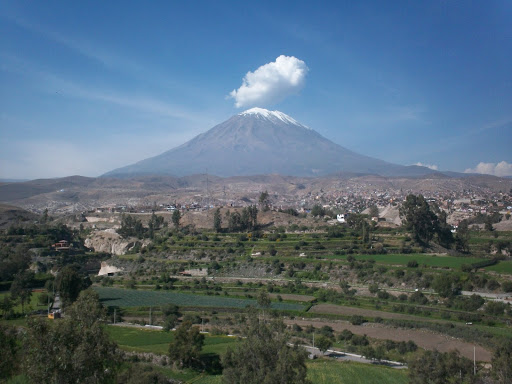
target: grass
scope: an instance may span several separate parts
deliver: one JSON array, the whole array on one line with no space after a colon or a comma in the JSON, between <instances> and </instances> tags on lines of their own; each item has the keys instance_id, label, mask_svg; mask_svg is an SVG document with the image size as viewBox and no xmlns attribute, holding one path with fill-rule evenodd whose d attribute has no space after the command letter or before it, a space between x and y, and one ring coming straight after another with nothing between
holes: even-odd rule
<instances>
[{"instance_id":1,"label":"grass","mask_svg":"<svg viewBox=\"0 0 512 384\"><path fill-rule=\"evenodd\" d=\"M47 305L45 304L39 304L39 296L42 295L42 292L32 292L29 303L25 303L24 308L24 313L28 313L35 310L47 310ZM13 311L16 313L21 313L22 311L22 307L20 303L19 302L13 307ZM3 301L5 295L6 296L10 296L10 292L1 292L0 295L0 301Z\"/></svg>"},{"instance_id":2,"label":"grass","mask_svg":"<svg viewBox=\"0 0 512 384\"><path fill-rule=\"evenodd\" d=\"M316 361L308 363L308 378L315 384L326 384L330 383L351 384L406 384L408 381L407 371L385 367L351 362L341 362L330 360L321 359Z\"/></svg>"},{"instance_id":3,"label":"grass","mask_svg":"<svg viewBox=\"0 0 512 384\"><path fill-rule=\"evenodd\" d=\"M175 333L134 327L108 326L105 329L112 339L124 350L138 352L148 352L158 354L167 354L170 343L173 339ZM218 354L223 354L229 345L236 343L237 339L233 337L223 336L215 336L205 335L205 344L202 353L207 354L211 353Z\"/></svg>"},{"instance_id":4,"label":"grass","mask_svg":"<svg viewBox=\"0 0 512 384\"><path fill-rule=\"evenodd\" d=\"M510 261L500 261L499 263L485 268L488 271L493 271L498 273L507 274L512 274L512 262Z\"/></svg>"},{"instance_id":5,"label":"grass","mask_svg":"<svg viewBox=\"0 0 512 384\"><path fill-rule=\"evenodd\" d=\"M417 261L419 265L426 265L432 267L460 268L461 265L466 264L470 264L482 261L482 258L468 257L438 256L423 254L389 254L385 255L355 255L356 260L367 260L372 259L376 261L376 263L382 264L401 265L406 266L409 261Z\"/></svg>"},{"instance_id":6,"label":"grass","mask_svg":"<svg viewBox=\"0 0 512 384\"><path fill-rule=\"evenodd\" d=\"M321 359L313 362L308 362L308 378L314 383L324 384L333 383L361 384L394 383L407 383L407 371L393 369L386 367L355 363L340 362L333 360ZM106 326L106 330L112 339L124 350L139 352L149 352L157 354L166 354L170 342L173 338L173 333L146 329L114 326ZM221 376L213 376L191 371L176 372L169 367L156 367L167 376L182 380L188 383L213 384L222 383ZM206 335L202 354L213 354L222 355L228 347L237 344L237 338L225 336L214 336Z\"/></svg>"},{"instance_id":7,"label":"grass","mask_svg":"<svg viewBox=\"0 0 512 384\"><path fill-rule=\"evenodd\" d=\"M115 288L96 287L94 288L99 295L102 302L105 306L130 307L151 306L158 306L171 303L183 307L205 307L228 308L244 308L248 306L257 306L257 301L253 299L241 299L216 296L200 295L163 291L150 291ZM305 305L290 303L279 303L273 302L270 308L280 310L301 311L305 309Z\"/></svg>"}]
</instances>

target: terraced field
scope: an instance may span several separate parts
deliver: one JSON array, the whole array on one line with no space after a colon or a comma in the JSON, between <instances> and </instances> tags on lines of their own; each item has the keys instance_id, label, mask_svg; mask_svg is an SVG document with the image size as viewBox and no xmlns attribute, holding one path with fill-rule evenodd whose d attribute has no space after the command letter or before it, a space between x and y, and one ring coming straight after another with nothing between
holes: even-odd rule
<instances>
[{"instance_id":1,"label":"terraced field","mask_svg":"<svg viewBox=\"0 0 512 384\"><path fill-rule=\"evenodd\" d=\"M209 307L232 308L244 308L248 306L252 306L257 307L257 301L253 299L241 299L216 296L200 295L171 292L136 290L116 288L94 287L95 291L99 294L100 299L105 306L128 307L141 307L156 306L168 304L174 304L180 307ZM272 302L271 309L283 310L300 311L305 309L305 305L290 303L278 303Z\"/></svg>"}]
</instances>

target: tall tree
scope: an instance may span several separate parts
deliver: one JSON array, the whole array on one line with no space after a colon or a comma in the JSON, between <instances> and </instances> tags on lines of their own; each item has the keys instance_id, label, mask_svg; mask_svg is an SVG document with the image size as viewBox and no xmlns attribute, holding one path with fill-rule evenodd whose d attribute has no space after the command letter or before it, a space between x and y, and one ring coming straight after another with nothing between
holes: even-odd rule
<instances>
[{"instance_id":1,"label":"tall tree","mask_svg":"<svg viewBox=\"0 0 512 384\"><path fill-rule=\"evenodd\" d=\"M229 347L222 359L223 371L223 382L227 384L241 383L250 384L300 384L311 383L306 379L307 371L305 362L307 354L303 348L296 346L288 346L289 336L286 331L286 327L281 321L270 324L259 322L256 316L251 316L247 327L244 333L246 337L234 350Z\"/></svg>"},{"instance_id":2,"label":"tall tree","mask_svg":"<svg viewBox=\"0 0 512 384\"><path fill-rule=\"evenodd\" d=\"M220 232L222 231L222 220L220 210L220 208L217 208L214 214L213 221L214 230L219 233Z\"/></svg>"},{"instance_id":3,"label":"tall tree","mask_svg":"<svg viewBox=\"0 0 512 384\"><path fill-rule=\"evenodd\" d=\"M172 217L172 221L175 228L177 229L180 227L181 215L180 211L177 209L176 208L173 212Z\"/></svg>"},{"instance_id":4,"label":"tall tree","mask_svg":"<svg viewBox=\"0 0 512 384\"><path fill-rule=\"evenodd\" d=\"M111 341L97 320L102 313L98 295L92 291L88 290L82 292L78 299L68 311L69 316L57 323L53 323L40 319L29 319L28 327L24 345L25 354L24 363L24 371L32 382L39 383L108 383L113 381L120 359L116 344Z\"/></svg>"},{"instance_id":5,"label":"tall tree","mask_svg":"<svg viewBox=\"0 0 512 384\"><path fill-rule=\"evenodd\" d=\"M78 297L81 291L87 288L91 285L91 281L88 277L84 278L71 266L65 266L59 273L57 277L55 282L55 286L58 292L59 292L60 298L64 307L71 305Z\"/></svg>"},{"instance_id":6,"label":"tall tree","mask_svg":"<svg viewBox=\"0 0 512 384\"><path fill-rule=\"evenodd\" d=\"M151 216L150 220L148 224L148 232L149 238L154 239L155 232L159 230L162 226L164 222L164 217L160 216L158 216L153 212Z\"/></svg>"},{"instance_id":7,"label":"tall tree","mask_svg":"<svg viewBox=\"0 0 512 384\"><path fill-rule=\"evenodd\" d=\"M173 341L169 345L169 358L181 367L190 367L199 362L200 356L200 352L204 344L204 335L200 333L199 328L192 325L192 322L187 320L180 325L175 332Z\"/></svg>"},{"instance_id":8,"label":"tall tree","mask_svg":"<svg viewBox=\"0 0 512 384\"><path fill-rule=\"evenodd\" d=\"M259 203L262 208L263 211L268 211L269 209L269 193L266 191L263 192L262 191L259 197Z\"/></svg>"},{"instance_id":9,"label":"tall tree","mask_svg":"<svg viewBox=\"0 0 512 384\"><path fill-rule=\"evenodd\" d=\"M19 348L17 341L17 332L15 328L8 326L0 325L0 380L6 380L12 376L17 370L19 363L19 358L18 354Z\"/></svg>"},{"instance_id":10,"label":"tall tree","mask_svg":"<svg viewBox=\"0 0 512 384\"><path fill-rule=\"evenodd\" d=\"M453 235L451 231L451 226L447 222L447 215L445 211L439 210L438 219L437 237L439 241L439 244L446 248L450 248L454 241Z\"/></svg>"},{"instance_id":11,"label":"tall tree","mask_svg":"<svg viewBox=\"0 0 512 384\"><path fill-rule=\"evenodd\" d=\"M377 205L373 204L369 209L369 213L370 217L379 217L379 211Z\"/></svg>"},{"instance_id":12,"label":"tall tree","mask_svg":"<svg viewBox=\"0 0 512 384\"><path fill-rule=\"evenodd\" d=\"M443 353L436 351L426 351L417 357L409 363L409 378L411 384L422 384L426 383L433 384L439 384L454 383L467 384L474 383L476 379L473 373L473 363L468 359L459 355L459 353L455 351Z\"/></svg>"},{"instance_id":13,"label":"tall tree","mask_svg":"<svg viewBox=\"0 0 512 384\"><path fill-rule=\"evenodd\" d=\"M437 231L438 227L438 219L434 212L431 210L428 203L422 195L415 196L417 195L410 194L408 195L399 212L406 229L410 230L417 241L419 242L428 244L430 242Z\"/></svg>"},{"instance_id":14,"label":"tall tree","mask_svg":"<svg viewBox=\"0 0 512 384\"><path fill-rule=\"evenodd\" d=\"M492 376L496 379L498 384L512 383L512 340L508 339L503 339L494 352L491 363L492 363Z\"/></svg>"},{"instance_id":15,"label":"tall tree","mask_svg":"<svg viewBox=\"0 0 512 384\"><path fill-rule=\"evenodd\" d=\"M455 245L457 250L463 252L468 252L469 250L469 240L470 236L468 222L467 220L462 220L459 224L457 230L457 232L455 240Z\"/></svg>"},{"instance_id":16,"label":"tall tree","mask_svg":"<svg viewBox=\"0 0 512 384\"><path fill-rule=\"evenodd\" d=\"M22 307L22 313L24 313L24 305L29 301L32 294L32 288L34 277L34 273L31 271L24 271L15 275L12 283L10 288L11 296L15 301L19 299Z\"/></svg>"}]
</instances>

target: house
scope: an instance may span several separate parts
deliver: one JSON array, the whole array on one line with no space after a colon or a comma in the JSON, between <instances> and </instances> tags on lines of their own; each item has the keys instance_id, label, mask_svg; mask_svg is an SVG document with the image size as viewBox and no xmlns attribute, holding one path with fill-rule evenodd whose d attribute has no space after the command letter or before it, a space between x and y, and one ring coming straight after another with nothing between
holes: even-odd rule
<instances>
[{"instance_id":1,"label":"house","mask_svg":"<svg viewBox=\"0 0 512 384\"><path fill-rule=\"evenodd\" d=\"M341 223L346 223L346 219L348 218L348 215L344 214L338 214L337 217L337 221Z\"/></svg>"},{"instance_id":2,"label":"house","mask_svg":"<svg viewBox=\"0 0 512 384\"><path fill-rule=\"evenodd\" d=\"M52 249L53 248L58 251L70 250L68 249L72 248L72 244L65 240L62 240L52 245Z\"/></svg>"}]
</instances>

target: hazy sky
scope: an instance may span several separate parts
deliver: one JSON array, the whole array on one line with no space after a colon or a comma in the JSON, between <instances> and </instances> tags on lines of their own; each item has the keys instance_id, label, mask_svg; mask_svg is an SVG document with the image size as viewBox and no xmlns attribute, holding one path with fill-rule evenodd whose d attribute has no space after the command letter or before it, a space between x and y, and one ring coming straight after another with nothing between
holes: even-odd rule
<instances>
[{"instance_id":1,"label":"hazy sky","mask_svg":"<svg viewBox=\"0 0 512 384\"><path fill-rule=\"evenodd\" d=\"M168 150L240 112L254 106L280 110L347 149L403 165L420 163L446 170L462 171L469 170L512 176L512 1L341 1L335 2L291 1L248 2L242 1L4 1L0 1L0 178L35 178L74 175L94 176Z\"/></svg>"}]
</instances>

